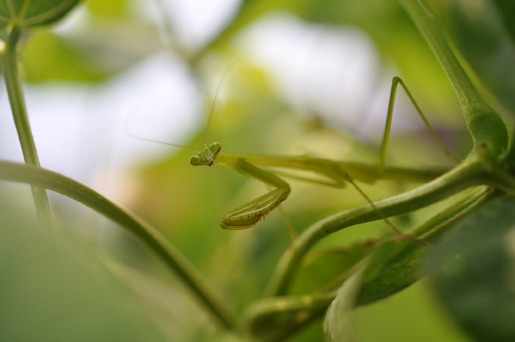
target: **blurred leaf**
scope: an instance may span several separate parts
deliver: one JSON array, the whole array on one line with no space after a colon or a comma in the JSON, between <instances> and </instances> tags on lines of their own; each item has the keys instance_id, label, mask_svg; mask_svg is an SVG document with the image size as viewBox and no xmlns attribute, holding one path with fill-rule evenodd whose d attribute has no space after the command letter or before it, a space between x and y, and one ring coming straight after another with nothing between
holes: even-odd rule
<instances>
[{"instance_id":1,"label":"blurred leaf","mask_svg":"<svg viewBox=\"0 0 515 342\"><path fill-rule=\"evenodd\" d=\"M503 19L502 21L504 26L508 33L511 37L511 41L515 43L515 23L513 20L513 16L515 12L515 2L511 0L493 0L493 4L497 9L498 13Z\"/></svg>"},{"instance_id":2,"label":"blurred leaf","mask_svg":"<svg viewBox=\"0 0 515 342\"><path fill-rule=\"evenodd\" d=\"M514 1L490 0L479 0L473 2L462 0L449 1L448 23L451 36L454 42L488 91L515 117L515 98L512 93L515 86L515 40L515 27L513 23L513 16L515 12Z\"/></svg>"},{"instance_id":3,"label":"blurred leaf","mask_svg":"<svg viewBox=\"0 0 515 342\"><path fill-rule=\"evenodd\" d=\"M26 213L15 215L16 211L3 203L0 214L2 218L0 246L0 340L7 341L165 341L164 336L148 318L146 313L140 305L139 300L130 290L109 272L99 260L94 250L86 248L72 239L48 232L42 232L41 228L26 222Z\"/></svg>"},{"instance_id":4,"label":"blurred leaf","mask_svg":"<svg viewBox=\"0 0 515 342\"><path fill-rule=\"evenodd\" d=\"M456 226L455 230L428 256L427 268L434 278L434 284L443 304L462 327L478 341L515 341L515 326L512 321L515 316L515 228L515 197L511 196L496 200L482 207Z\"/></svg>"},{"instance_id":5,"label":"blurred leaf","mask_svg":"<svg viewBox=\"0 0 515 342\"><path fill-rule=\"evenodd\" d=\"M222 32L211 44L215 45L226 42L229 38L241 31L244 27L250 24L257 19L268 14L283 12L288 12L294 14L307 21L332 25L353 24L359 24L368 28L373 28L370 24L375 23L377 29L378 17L381 23L393 23L385 18L391 19L391 16L401 17L406 21L405 17L397 4L391 0L383 1L379 3L374 0L367 0L356 2L333 0L321 2L313 0L281 0L277 1L271 0L247 0L242 2L238 12L234 18Z\"/></svg>"},{"instance_id":6,"label":"blurred leaf","mask_svg":"<svg viewBox=\"0 0 515 342\"><path fill-rule=\"evenodd\" d=\"M130 4L128 0L112 0L108 1L102 0L88 0L86 4L89 10L93 15L98 16L115 18L127 13L128 8Z\"/></svg>"},{"instance_id":7,"label":"blurred leaf","mask_svg":"<svg viewBox=\"0 0 515 342\"><path fill-rule=\"evenodd\" d=\"M351 311L353 308L356 300L356 296L359 290L362 278L367 268L368 264L367 259L358 265L357 268L353 273L343 284L338 291L338 294L329 307L327 311L324 323L324 331L327 341L350 341L353 339L352 328L350 321Z\"/></svg>"},{"instance_id":8,"label":"blurred leaf","mask_svg":"<svg viewBox=\"0 0 515 342\"><path fill-rule=\"evenodd\" d=\"M71 11L81 0L48 0L42 1L20 0L0 0L0 32L2 32L9 26L18 26L23 28L27 28L52 24L58 21Z\"/></svg>"},{"instance_id":9,"label":"blurred leaf","mask_svg":"<svg viewBox=\"0 0 515 342\"><path fill-rule=\"evenodd\" d=\"M397 292L412 284L420 278L419 268L421 260L421 255L424 251L426 247L422 242L414 238L407 236L383 243L372 256L361 286L357 301L357 305L369 303L384 298Z\"/></svg>"},{"instance_id":10,"label":"blurred leaf","mask_svg":"<svg viewBox=\"0 0 515 342\"><path fill-rule=\"evenodd\" d=\"M27 76L27 80L31 82L41 82L51 80L92 82L99 81L110 75L109 70L96 63L81 51L73 46L69 40L58 36L50 32L45 31L36 33L26 43L23 50L23 66Z\"/></svg>"}]
</instances>

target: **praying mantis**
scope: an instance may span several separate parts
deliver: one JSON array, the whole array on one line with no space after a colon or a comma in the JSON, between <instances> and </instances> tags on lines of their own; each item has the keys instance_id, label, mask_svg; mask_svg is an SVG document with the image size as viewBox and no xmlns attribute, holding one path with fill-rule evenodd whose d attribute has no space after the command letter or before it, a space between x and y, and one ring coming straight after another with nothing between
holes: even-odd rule
<instances>
[{"instance_id":1,"label":"praying mantis","mask_svg":"<svg viewBox=\"0 0 515 342\"><path fill-rule=\"evenodd\" d=\"M291 191L290 185L281 177L277 173L264 168L269 167L308 171L320 177L316 179L294 175L284 175L287 177L337 188L343 188L349 183L364 197L369 204L375 207L373 202L354 181L370 182L381 180L427 182L441 175L448 170L438 169L417 169L411 168L389 167L385 165L386 152L390 133L396 92L399 85L403 87L414 106L431 133L448 157L457 163L458 161L446 147L431 126L402 79L398 77L393 77L385 126L381 148L379 165L341 161L337 161L306 156L285 156L242 154L221 154L221 143L214 142L207 146L207 134L213 111L214 101L211 108L204 137L204 149L200 150L187 146L168 143L168 145L195 150L196 154L190 158L190 165L195 166L211 166L216 164L228 166L242 174L266 184L272 189L268 192L228 212L220 221L220 226L225 229L238 230L250 228L254 226L287 199ZM383 220L397 233L399 232L392 223L383 216ZM144 139L153 142L156 140Z\"/></svg>"}]
</instances>

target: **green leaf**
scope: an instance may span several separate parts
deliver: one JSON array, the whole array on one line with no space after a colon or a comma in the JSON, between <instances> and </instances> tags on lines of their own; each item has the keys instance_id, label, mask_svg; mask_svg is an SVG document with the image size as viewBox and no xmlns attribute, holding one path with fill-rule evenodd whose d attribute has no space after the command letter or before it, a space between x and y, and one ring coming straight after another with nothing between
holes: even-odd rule
<instances>
[{"instance_id":1,"label":"green leaf","mask_svg":"<svg viewBox=\"0 0 515 342\"><path fill-rule=\"evenodd\" d=\"M457 225L455 230L428 256L427 269L433 275L435 288L444 305L457 322L471 335L479 341L515 341L515 325L513 321L515 314L515 210L515 196L497 199L485 205Z\"/></svg>"},{"instance_id":2,"label":"green leaf","mask_svg":"<svg viewBox=\"0 0 515 342\"><path fill-rule=\"evenodd\" d=\"M359 290L362 278L367 268L369 259L367 259L358 265L357 269L353 273L342 285L338 291L338 294L329 307L324 322L324 331L327 341L349 341L353 339L352 328L350 321L351 313L356 301L356 296Z\"/></svg>"},{"instance_id":3,"label":"green leaf","mask_svg":"<svg viewBox=\"0 0 515 342\"><path fill-rule=\"evenodd\" d=\"M80 0L0 0L0 32L3 32L8 26L17 26L23 28L27 28L52 24L58 21L71 11L80 1Z\"/></svg>"}]
</instances>

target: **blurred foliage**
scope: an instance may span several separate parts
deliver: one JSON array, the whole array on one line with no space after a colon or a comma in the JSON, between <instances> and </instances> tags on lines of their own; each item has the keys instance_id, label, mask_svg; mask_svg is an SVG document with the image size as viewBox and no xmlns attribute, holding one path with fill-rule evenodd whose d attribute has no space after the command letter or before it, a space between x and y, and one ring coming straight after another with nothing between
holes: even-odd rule
<instances>
[{"instance_id":1,"label":"blurred foliage","mask_svg":"<svg viewBox=\"0 0 515 342\"><path fill-rule=\"evenodd\" d=\"M464 221L460 222L454 231L446 237L429 258L427 267L436 275L433 279L443 304L476 341L511 341L515 335L515 329L512 318L515 314L514 300L515 288L515 242L514 218L512 210L515 201L513 197L507 197L492 202L474 213Z\"/></svg>"},{"instance_id":2,"label":"blurred foliage","mask_svg":"<svg viewBox=\"0 0 515 342\"><path fill-rule=\"evenodd\" d=\"M515 26L512 19L515 8L512 1L500 0L496 1L476 1L473 5L466 1L450 1L448 7L440 17L446 22L451 36L463 56L488 92L489 96L493 97L513 118L515 114L515 101L511 92L515 85L512 76L515 72L514 62L515 58Z\"/></svg>"},{"instance_id":3,"label":"blurred foliage","mask_svg":"<svg viewBox=\"0 0 515 342\"><path fill-rule=\"evenodd\" d=\"M246 0L209 43L195 50L183 44L173 29L169 31L171 42L162 42L160 34L175 23L154 22L135 10L135 0L89 0L77 10L83 17L78 29L66 32L58 30L32 33L22 52L22 63L28 82L40 83L58 81L95 83L99 85L124 72L149 55L167 50L184 64L203 92L206 117L212 99L209 84L237 60L236 66L225 76L222 94L217 101L207 140L222 142L224 153L309 154L337 159L374 163L378 161L377 141L359 141L354 127L334 127L321 115L296 107L283 97L269 67L258 64L235 42L272 15L286 14L296 16L308 27L322 27L341 30L356 28L366 33L374 43L384 69L378 79L395 69L405 80L449 146L463 155L469 147L453 91L437 61L401 7L393 0L384 1ZM276 211L254 229L235 232L221 230L217 223L225 212L267 189L224 167L194 168L187 163L191 151L170 148L170 156L152 165L135 165L127 188L137 189L130 204L133 210L160 229L241 313L249 303L261 296L276 262L290 242L287 226L291 223L299 233L317 220L334 213L366 202L351 188L338 190L292 181L293 195L282 207L285 214ZM73 248L75 242L29 234L18 217L5 214L9 220L4 225L0 260L16 259L18 263L2 265L2 283L16 280L12 273L26 268L25 292L29 293L36 281L41 295L33 302L43 314L38 318L33 311L23 327L17 317L25 317L27 310L4 290L1 313L19 312L8 320L0 319L0 331L14 331L12 340L22 340L29 333L39 334L40 339L58 341L57 332L42 327L57 329L55 303L44 298L59 298L75 309L68 317L70 333L90 341L99 325L108 323L112 339L157 341L161 337L136 304L133 296L97 262L95 253ZM480 82L500 104L513 113L515 108L510 92L513 88L512 55L514 28L509 11L514 8L510 1L481 2L489 5L487 12L478 11L462 1L452 1L453 6L440 19L453 27L448 30ZM361 308L356 313L356 335L366 341L434 341L467 341L434 304L433 294L424 284L372 305ZM328 284L334 279L333 273L349 269L350 253L358 260L375 246L363 243L387 231L383 222L376 222L341 232L322 242L313 253L295 282L292 294L308 293ZM394 138L388 158L410 165L446 164L443 155L435 149L426 128L420 127ZM197 309L187 304L173 326L187 325L185 340L212 340L221 336L197 321ZM374 200L394 194L413 186L382 182L363 186L366 193ZM127 250L141 260L140 270L160 279L165 271L154 264L152 259L124 239ZM438 209L439 205L399 218L394 222L399 226L414 226ZM291 339L297 341L319 340L323 329L319 320ZM198 148L203 147L204 125L184 144ZM166 305L161 298L155 302L153 318ZM39 269L31 262L38 259L53 266ZM448 288L452 282L442 277L436 285ZM87 281L68 282L69 278L86 279L87 272L92 272ZM479 284L479 291L488 291L491 284ZM458 303L450 303L451 310L464 310ZM0 13L5 14L6 1L0 1ZM41 325L33 331L25 330L30 324ZM27 252L36 244L43 250ZM76 258L83 267L69 264ZM75 291L84 291L84 297L74 296ZM7 248L20 242L20 249ZM1 324L8 325L12 330L2 330ZM491 34L503 40L490 40ZM366 290L359 299L366 301ZM178 299L183 292L173 292ZM470 35L481 39L464 39ZM55 272L57 265L64 271Z\"/></svg>"},{"instance_id":4,"label":"blurred foliage","mask_svg":"<svg viewBox=\"0 0 515 342\"><path fill-rule=\"evenodd\" d=\"M23 63L28 80L33 83L48 81L49 76L56 81L71 81L92 82L101 80L108 76L109 72L98 69L91 59L74 46L73 43L64 38L50 32L37 32L34 40L30 39L25 47ZM47 51L43 55L41 51Z\"/></svg>"},{"instance_id":5,"label":"blurred foliage","mask_svg":"<svg viewBox=\"0 0 515 342\"><path fill-rule=\"evenodd\" d=\"M57 22L69 13L81 0L54 0L38 1L34 2L29 0L2 0L0 3L0 33L4 33L8 26L18 26L24 28L30 28L53 24Z\"/></svg>"},{"instance_id":6,"label":"blurred foliage","mask_svg":"<svg viewBox=\"0 0 515 342\"><path fill-rule=\"evenodd\" d=\"M255 20L271 14L284 12L294 14L305 20L308 25L316 24L331 27L356 27L366 32L373 41L386 66L393 61L407 83L412 85L417 92L429 97L440 97L439 102L448 105L453 99L449 84L436 60L409 18L396 0L390 0L378 2L373 0L357 1L342 1L336 0L326 1L322 4L317 1L310 0L294 1L289 0L277 1L268 0L264 1L247 0L243 2L237 17L226 28L207 48L211 48L230 43L231 38L239 33L247 26L251 25Z\"/></svg>"},{"instance_id":7,"label":"blurred foliage","mask_svg":"<svg viewBox=\"0 0 515 342\"><path fill-rule=\"evenodd\" d=\"M112 341L116 340L131 341L166 341L165 336L149 318L148 313L131 290L108 270L102 261L101 252L69 236L62 236L42 231L21 208L17 208L2 198L0 208L0 216L2 217L0 247L0 340L5 341Z\"/></svg>"}]
</instances>

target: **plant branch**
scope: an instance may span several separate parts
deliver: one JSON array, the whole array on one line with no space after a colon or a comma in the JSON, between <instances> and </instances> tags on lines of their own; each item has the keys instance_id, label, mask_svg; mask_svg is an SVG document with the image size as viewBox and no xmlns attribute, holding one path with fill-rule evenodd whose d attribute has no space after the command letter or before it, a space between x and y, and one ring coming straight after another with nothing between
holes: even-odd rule
<instances>
[{"instance_id":1,"label":"plant branch","mask_svg":"<svg viewBox=\"0 0 515 342\"><path fill-rule=\"evenodd\" d=\"M14 26L10 32L1 58L5 81L14 121L22 150L25 163L36 167L40 166L35 144L30 127L21 83L18 71L17 56L17 48L21 33L21 29ZM48 228L52 227L52 221L49 202L47 194L45 190L36 186L31 186L34 201L38 218L40 223Z\"/></svg>"}]
</instances>

